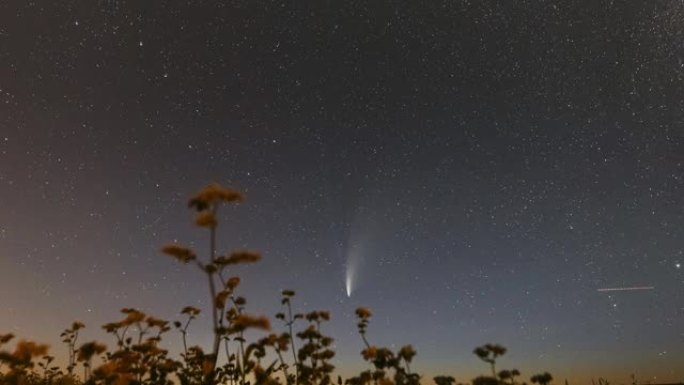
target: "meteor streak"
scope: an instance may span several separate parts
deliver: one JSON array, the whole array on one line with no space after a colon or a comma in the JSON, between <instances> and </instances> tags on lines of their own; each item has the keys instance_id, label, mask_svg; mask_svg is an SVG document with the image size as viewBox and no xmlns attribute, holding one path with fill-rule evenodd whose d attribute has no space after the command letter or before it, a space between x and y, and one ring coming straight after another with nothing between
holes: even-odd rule
<instances>
[{"instance_id":1,"label":"meteor streak","mask_svg":"<svg viewBox=\"0 0 684 385\"><path fill-rule=\"evenodd\" d=\"M628 291L649 290L653 290L655 286L637 286L633 287L626 287L606 288L602 288L596 290L599 292L605 292L624 291Z\"/></svg>"}]
</instances>

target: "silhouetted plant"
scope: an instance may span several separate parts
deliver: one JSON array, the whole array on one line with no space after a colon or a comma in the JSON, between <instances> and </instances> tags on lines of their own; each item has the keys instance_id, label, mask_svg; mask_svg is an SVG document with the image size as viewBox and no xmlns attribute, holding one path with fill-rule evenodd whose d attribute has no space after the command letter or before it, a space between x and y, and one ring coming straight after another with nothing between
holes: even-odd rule
<instances>
[{"instance_id":1,"label":"silhouetted plant","mask_svg":"<svg viewBox=\"0 0 684 385\"><path fill-rule=\"evenodd\" d=\"M536 384L543 385L548 385L553 379L552 375L547 372L543 372L545 373L533 375L530 379L531 382Z\"/></svg>"},{"instance_id":2,"label":"silhouetted plant","mask_svg":"<svg viewBox=\"0 0 684 385\"><path fill-rule=\"evenodd\" d=\"M454 385L455 383L455 378L451 376L434 376L433 379L436 385Z\"/></svg>"},{"instance_id":3,"label":"silhouetted plant","mask_svg":"<svg viewBox=\"0 0 684 385\"><path fill-rule=\"evenodd\" d=\"M277 313L276 318L283 321L288 330L287 334L291 347L293 358L293 364L295 368L295 374L291 377L287 372L287 365L281 357L282 366L285 373L286 382L289 385L294 383L299 384L299 366L293 332L293 328L294 322L298 319L302 319L303 315L299 313L293 315L292 308L291 299L295 296L295 292L292 290L283 290L282 293L281 304L285 306L288 314L282 313Z\"/></svg>"},{"instance_id":4,"label":"silhouetted plant","mask_svg":"<svg viewBox=\"0 0 684 385\"><path fill-rule=\"evenodd\" d=\"M6 365L8 368L7 372L1 377L2 383L11 384L26 384L39 382L40 378L33 370L36 358L47 356L48 346L30 341L21 340L17 342L14 352L0 351L0 367ZM0 347L13 339L14 335L10 334L0 335Z\"/></svg>"},{"instance_id":5,"label":"silhouetted plant","mask_svg":"<svg viewBox=\"0 0 684 385\"><path fill-rule=\"evenodd\" d=\"M93 341L88 343L83 344L78 350L77 360L83 363L84 371L84 380L88 380L92 368L92 364L91 364L93 356L104 353L106 350L106 346Z\"/></svg>"},{"instance_id":6,"label":"silhouetted plant","mask_svg":"<svg viewBox=\"0 0 684 385\"><path fill-rule=\"evenodd\" d=\"M478 376L472 380L472 384L475 385L500 385L500 381L495 377L487 376Z\"/></svg>"},{"instance_id":7,"label":"silhouetted plant","mask_svg":"<svg viewBox=\"0 0 684 385\"><path fill-rule=\"evenodd\" d=\"M189 202L189 207L197 212L195 219L195 225L209 230L209 255L206 262L202 262L191 249L174 244L163 247L163 252L175 258L184 263L194 262L206 275L210 293L211 315L214 336L211 352L207 354L202 354L203 360L204 385L210 385L214 383L219 352L221 342L229 343L231 338L239 343L239 350L240 354L233 365L230 354L227 358L229 365L220 373L235 380L236 374L244 382L249 368L244 344L243 331L249 327L258 327L269 328L268 320L254 324L245 321L253 319L241 314L245 299L232 295L236 285L235 280L227 279L224 274L229 266L245 263L257 262L260 258L260 254L248 251L235 251L227 255L218 255L217 250L216 230L218 226L217 213L221 205L229 203L235 203L243 200L242 194L235 190L225 188L217 184L210 184L196 194ZM226 306L227 299L231 300L232 306Z\"/></svg>"},{"instance_id":8,"label":"silhouetted plant","mask_svg":"<svg viewBox=\"0 0 684 385\"><path fill-rule=\"evenodd\" d=\"M496 359L506 353L507 349L501 345L495 344L487 344L476 348L473 352L482 360L487 363L491 365L492 378L497 379L496 368L495 370Z\"/></svg>"},{"instance_id":9,"label":"silhouetted plant","mask_svg":"<svg viewBox=\"0 0 684 385\"><path fill-rule=\"evenodd\" d=\"M515 377L519 376L520 372L516 369L511 369L513 370L503 370L499 371L498 376L499 380L508 384L513 385L517 382L515 382Z\"/></svg>"},{"instance_id":10,"label":"silhouetted plant","mask_svg":"<svg viewBox=\"0 0 684 385\"><path fill-rule=\"evenodd\" d=\"M356 315L359 320L357 324L358 330L366 348L362 350L361 354L364 359L373 365L374 370L363 372L358 376L350 378L347 382L351 385L360 385L367 384L371 379L375 384L386 385L418 385L420 381L420 376L410 371L410 363L416 353L411 345L406 345L402 347L396 355L389 349L382 347L377 347L370 344L367 338L367 330L370 318L372 315L369 309L362 307L356 308ZM391 378L387 376L387 370L392 370L394 373Z\"/></svg>"},{"instance_id":11,"label":"silhouetted plant","mask_svg":"<svg viewBox=\"0 0 684 385\"><path fill-rule=\"evenodd\" d=\"M297 333L297 336L303 343L297 354L297 364L299 376L299 383L305 385L312 385L314 384L327 385L331 384L331 374L335 367L329 362L335 355L334 351L330 349L333 339L321 333L321 323L330 320L330 314L326 311L316 311L305 314L305 318L310 324L304 331Z\"/></svg>"},{"instance_id":12,"label":"silhouetted plant","mask_svg":"<svg viewBox=\"0 0 684 385\"><path fill-rule=\"evenodd\" d=\"M91 372L90 368L90 359L96 354L100 354L105 347L95 343L84 344L79 351L79 361L84 362L86 383L118 383L145 384L170 384L169 375L175 372L180 365L177 361L167 357L168 351L159 347L161 336L169 330L168 322L148 315L136 309L125 308L120 311L126 316L123 320L106 324L102 328L108 333L115 337L117 349L106 354L105 363Z\"/></svg>"},{"instance_id":13,"label":"silhouetted plant","mask_svg":"<svg viewBox=\"0 0 684 385\"><path fill-rule=\"evenodd\" d=\"M76 350L75 346L78 339L79 330L85 327L83 323L76 321L72 323L71 328L65 329L60 336L62 338L62 342L67 345L68 352L68 356L67 373L72 376L76 363Z\"/></svg>"}]
</instances>

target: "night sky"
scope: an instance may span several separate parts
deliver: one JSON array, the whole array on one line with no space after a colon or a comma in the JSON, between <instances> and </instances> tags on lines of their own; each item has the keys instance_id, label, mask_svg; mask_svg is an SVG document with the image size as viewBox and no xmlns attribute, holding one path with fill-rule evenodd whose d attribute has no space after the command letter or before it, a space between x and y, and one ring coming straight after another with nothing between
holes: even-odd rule
<instances>
[{"instance_id":1,"label":"night sky","mask_svg":"<svg viewBox=\"0 0 684 385\"><path fill-rule=\"evenodd\" d=\"M280 289L294 289L296 310L330 309L333 317L326 331L337 339L335 363L343 376L364 368L353 310L366 305L375 313L368 330L371 343L396 347L410 342L418 351L413 368L425 375L449 374L464 382L489 369L471 352L477 346L493 341L509 348L500 368L519 368L525 377L547 369L560 382L583 383L602 376L620 385L634 373L639 382L683 381L684 345L684 2L673 0L645 1L366 1L89 1L5 0L0 2L0 331L52 343L55 354L65 354L57 336L75 319L87 323L83 338L114 342L99 330L103 323L120 319L119 308L134 307L173 321L184 305L206 306L209 292L202 274L161 254L160 247L174 240L207 252L207 234L193 225L186 199L212 181L244 191L247 202L222 210L219 249L249 248L263 252L263 262L237 269L251 313L273 315L280 310ZM195 343L208 343L209 318L200 318L190 337ZM174 332L165 339L172 350L181 340ZM641 290L607 291L603 289L636 287Z\"/></svg>"}]
</instances>

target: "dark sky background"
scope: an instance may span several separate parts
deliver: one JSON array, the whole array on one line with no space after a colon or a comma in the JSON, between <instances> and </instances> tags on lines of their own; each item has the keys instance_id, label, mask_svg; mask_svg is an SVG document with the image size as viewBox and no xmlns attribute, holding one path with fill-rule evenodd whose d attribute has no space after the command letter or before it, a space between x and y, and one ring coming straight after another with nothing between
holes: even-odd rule
<instances>
[{"instance_id":1,"label":"dark sky background","mask_svg":"<svg viewBox=\"0 0 684 385\"><path fill-rule=\"evenodd\" d=\"M414 367L427 377L444 372L464 382L488 369L471 353L474 346L497 341L510 349L501 366L520 369L526 377L543 370L580 384L601 376L626 384L632 372L640 382L684 381L684 51L684 4L680 1L407 1L85 1L3 0L0 9L0 330L53 343L56 354L64 354L57 335L76 318L88 324L84 337L109 341L99 330L100 324L117 319L121 307L136 307L171 320L184 305L206 305L207 289L202 274L161 255L159 248L174 239L206 252L206 235L192 226L186 198L211 180L242 190L248 201L222 211L220 249L251 248L264 252L261 264L238 269L252 313L273 314L280 310L279 292L286 287L297 291L296 307L302 310L330 309L334 317L327 330L337 341L337 364L342 375L363 368L352 310L361 304L375 311L368 335L373 343L398 347L409 342L419 350ZM207 343L208 319L201 319L190 338ZM598 289L637 286L653 289L607 292ZM344 292L347 272L354 277L351 298ZM181 340L169 334L172 349Z\"/></svg>"}]
</instances>

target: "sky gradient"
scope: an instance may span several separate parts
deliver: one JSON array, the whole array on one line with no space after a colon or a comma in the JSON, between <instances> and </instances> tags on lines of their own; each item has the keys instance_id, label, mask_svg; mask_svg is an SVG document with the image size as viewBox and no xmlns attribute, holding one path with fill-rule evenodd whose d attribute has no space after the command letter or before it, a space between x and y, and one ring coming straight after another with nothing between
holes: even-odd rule
<instances>
[{"instance_id":1,"label":"sky gradient","mask_svg":"<svg viewBox=\"0 0 684 385\"><path fill-rule=\"evenodd\" d=\"M0 6L0 331L51 343L59 354L58 334L75 319L87 324L84 336L109 342L98 326L119 318L118 309L131 306L172 321L184 305L204 306L209 296L202 275L160 254L161 246L176 240L207 254L207 235L193 226L187 198L213 180L244 192L247 202L222 210L219 249L250 248L263 252L263 262L236 270L243 279L242 290L253 312L273 315L280 310L280 289L296 290L295 306L302 310L331 309L329 332L337 341L336 364L343 374L363 368L353 312L358 305L373 309L368 339L379 345L413 344L419 353L413 367L427 377L446 373L464 382L487 370L471 350L492 341L509 347L500 367L520 369L525 377L547 369L560 382L585 383L604 376L614 383L629 383L632 372L641 383L684 381L684 105L684 4L678 1L455 2L318 1L293 4L273 1L57 2L8 0ZM200 319L191 338L206 344L206 319ZM350 298L345 287L348 273L353 276ZM653 287L641 290L601 291L626 287Z\"/></svg>"}]
</instances>

